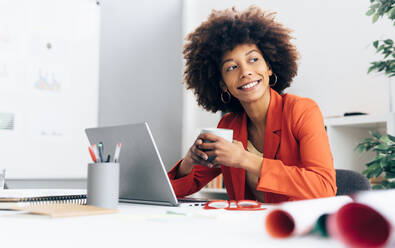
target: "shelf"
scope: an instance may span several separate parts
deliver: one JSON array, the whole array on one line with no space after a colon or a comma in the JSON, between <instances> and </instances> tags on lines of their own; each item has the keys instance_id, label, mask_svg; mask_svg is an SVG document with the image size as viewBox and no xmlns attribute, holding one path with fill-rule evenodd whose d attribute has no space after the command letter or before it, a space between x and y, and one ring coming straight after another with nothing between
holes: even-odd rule
<instances>
[{"instance_id":1,"label":"shelf","mask_svg":"<svg viewBox=\"0 0 395 248\"><path fill-rule=\"evenodd\" d=\"M204 188L200 191L206 193L225 193L226 195L226 189L224 188Z\"/></svg>"},{"instance_id":2,"label":"shelf","mask_svg":"<svg viewBox=\"0 0 395 248\"><path fill-rule=\"evenodd\" d=\"M374 115L366 115L352 116L333 118L328 118L324 120L334 161L334 165L336 169L347 169L361 172L365 169L365 164L373 159L375 155L373 152L358 153L355 149L359 142L366 138L370 137L369 131L378 131L383 134L388 133L394 136L395 132L395 113L386 113L388 114Z\"/></svg>"},{"instance_id":3,"label":"shelf","mask_svg":"<svg viewBox=\"0 0 395 248\"><path fill-rule=\"evenodd\" d=\"M393 116L394 118L394 113L389 113L391 114L373 115L349 116L345 117L331 118L327 118L324 122L326 126L334 126L332 127L341 126L345 127L348 126L364 128L370 128L385 127L387 121L389 121Z\"/></svg>"}]
</instances>

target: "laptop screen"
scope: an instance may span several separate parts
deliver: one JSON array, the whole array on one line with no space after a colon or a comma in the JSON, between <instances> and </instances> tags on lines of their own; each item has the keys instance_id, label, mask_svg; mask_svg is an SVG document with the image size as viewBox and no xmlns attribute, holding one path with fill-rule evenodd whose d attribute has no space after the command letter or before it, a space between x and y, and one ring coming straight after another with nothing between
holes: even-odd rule
<instances>
[{"instance_id":1,"label":"laptop screen","mask_svg":"<svg viewBox=\"0 0 395 248\"><path fill-rule=\"evenodd\" d=\"M179 205L177 200L161 158L150 130L148 123L142 123L114 126L91 128L85 130L90 143L95 144L102 142L104 147L105 153L112 153L117 143L122 143L122 150L119 157L120 169L120 199L132 202L169 205Z\"/></svg>"}]
</instances>

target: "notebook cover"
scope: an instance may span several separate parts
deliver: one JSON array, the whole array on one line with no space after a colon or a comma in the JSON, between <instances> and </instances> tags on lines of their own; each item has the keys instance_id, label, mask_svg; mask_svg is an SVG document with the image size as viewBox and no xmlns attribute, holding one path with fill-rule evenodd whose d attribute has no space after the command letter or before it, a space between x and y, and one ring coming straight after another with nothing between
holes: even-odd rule
<instances>
[{"instance_id":1,"label":"notebook cover","mask_svg":"<svg viewBox=\"0 0 395 248\"><path fill-rule=\"evenodd\" d=\"M92 215L105 214L116 213L120 211L116 209L107 209L89 205L69 204L44 204L42 205L33 205L22 207L17 207L13 210L18 210L27 211L30 213L34 214L47 215L53 218L63 217L82 216Z\"/></svg>"},{"instance_id":2,"label":"notebook cover","mask_svg":"<svg viewBox=\"0 0 395 248\"><path fill-rule=\"evenodd\" d=\"M17 202L22 201L37 200L37 198L46 198L53 197L56 201L58 197L77 196L82 197L86 195L86 190L76 189L6 189L4 190L0 190L0 202Z\"/></svg>"}]
</instances>

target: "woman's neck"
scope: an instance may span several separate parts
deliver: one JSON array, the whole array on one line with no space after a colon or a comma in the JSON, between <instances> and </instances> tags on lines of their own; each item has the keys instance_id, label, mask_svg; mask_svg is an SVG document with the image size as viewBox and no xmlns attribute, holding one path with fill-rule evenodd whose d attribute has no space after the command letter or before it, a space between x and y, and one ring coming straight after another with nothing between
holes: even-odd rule
<instances>
[{"instance_id":1,"label":"woman's neck","mask_svg":"<svg viewBox=\"0 0 395 248\"><path fill-rule=\"evenodd\" d=\"M241 103L248 117L249 117L251 126L248 128L251 128L258 132L260 131L264 132L264 130L262 130L262 127L265 127L266 122L266 118L269 106L270 100L270 90L267 90L264 95L263 97L256 101L247 103Z\"/></svg>"}]
</instances>

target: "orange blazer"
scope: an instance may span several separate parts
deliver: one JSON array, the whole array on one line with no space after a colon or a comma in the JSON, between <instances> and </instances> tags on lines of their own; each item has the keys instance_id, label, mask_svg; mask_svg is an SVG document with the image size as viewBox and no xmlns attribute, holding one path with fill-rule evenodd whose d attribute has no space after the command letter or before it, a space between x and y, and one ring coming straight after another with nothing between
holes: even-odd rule
<instances>
[{"instance_id":1,"label":"orange blazer","mask_svg":"<svg viewBox=\"0 0 395 248\"><path fill-rule=\"evenodd\" d=\"M265 203L273 203L294 200L334 196L337 190L334 166L327 135L325 129L322 115L318 106L313 100L289 94L280 95L275 91L271 89L271 97L267 115L263 152L263 160L257 190L265 192ZM168 173L171 182L176 195L180 197L192 194L198 191L222 172L227 193L230 200L256 199L246 183L245 169L228 167L223 165L218 168L209 168L202 165L196 165L188 175L181 178L175 179L176 173L181 162L180 160ZM247 129L247 113L236 114L228 113L219 121L218 128L234 129L234 140L241 141L246 149L248 136Z\"/></svg>"}]
</instances>

